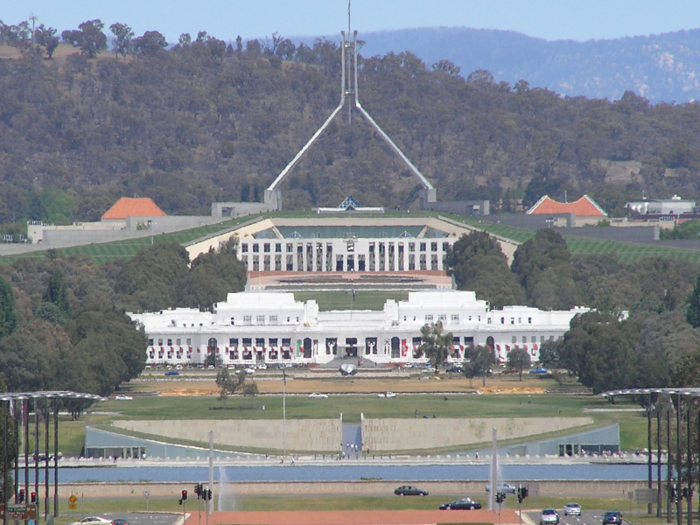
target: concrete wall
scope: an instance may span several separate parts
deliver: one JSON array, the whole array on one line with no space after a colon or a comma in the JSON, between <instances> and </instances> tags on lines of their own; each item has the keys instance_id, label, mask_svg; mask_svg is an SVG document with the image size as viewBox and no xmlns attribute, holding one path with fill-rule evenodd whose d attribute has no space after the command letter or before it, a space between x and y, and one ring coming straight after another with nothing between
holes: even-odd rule
<instances>
[{"instance_id":1,"label":"concrete wall","mask_svg":"<svg viewBox=\"0 0 700 525\"><path fill-rule=\"evenodd\" d=\"M265 212L276 211L277 207L275 203L243 202L214 202L212 205L212 216L216 217L233 218L241 216L261 213Z\"/></svg>"},{"instance_id":2,"label":"concrete wall","mask_svg":"<svg viewBox=\"0 0 700 525\"><path fill-rule=\"evenodd\" d=\"M227 445L243 447L254 447L264 449L283 449L285 444L283 437L283 420L191 420L185 425L179 420L153 421L114 421L115 427L147 434L204 443L208 440L208 431L213 431L214 442L218 445ZM316 419L314 420L286 420L286 450L298 452L337 451L342 440L342 423L340 419Z\"/></svg>"},{"instance_id":3,"label":"concrete wall","mask_svg":"<svg viewBox=\"0 0 700 525\"><path fill-rule=\"evenodd\" d=\"M416 450L477 444L491 441L491 429L496 428L499 440L522 438L567 429L592 423L593 419L588 417L572 418L553 417L549 418L490 418L466 419L362 419L362 434L363 446L377 452L386 451Z\"/></svg>"}]
</instances>

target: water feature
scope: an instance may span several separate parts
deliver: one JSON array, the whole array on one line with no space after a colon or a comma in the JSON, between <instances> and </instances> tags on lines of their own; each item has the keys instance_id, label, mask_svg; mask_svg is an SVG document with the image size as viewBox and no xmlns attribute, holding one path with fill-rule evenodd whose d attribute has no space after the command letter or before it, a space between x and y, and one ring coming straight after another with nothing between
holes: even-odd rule
<instances>
[{"instance_id":1,"label":"water feature","mask_svg":"<svg viewBox=\"0 0 700 525\"><path fill-rule=\"evenodd\" d=\"M227 470L225 467L218 467L218 479L219 483L217 492L218 504L218 511L232 511L236 510L236 501L233 487L229 481Z\"/></svg>"}]
</instances>

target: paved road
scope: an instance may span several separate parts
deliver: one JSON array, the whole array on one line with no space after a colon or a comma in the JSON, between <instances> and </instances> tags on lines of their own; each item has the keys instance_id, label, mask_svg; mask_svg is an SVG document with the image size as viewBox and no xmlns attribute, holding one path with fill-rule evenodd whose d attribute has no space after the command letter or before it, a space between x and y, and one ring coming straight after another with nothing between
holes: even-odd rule
<instances>
[{"instance_id":1,"label":"paved road","mask_svg":"<svg viewBox=\"0 0 700 525\"><path fill-rule=\"evenodd\" d=\"M557 509L560 516L560 525L601 525L603 514L606 512L603 510L593 510L589 511L583 510L581 516L564 516L563 509ZM540 512L527 512L528 515L535 525L539 524ZM608 510L621 510L619 509L605 509ZM625 525L626 522L622 524Z\"/></svg>"},{"instance_id":2,"label":"paved road","mask_svg":"<svg viewBox=\"0 0 700 525\"><path fill-rule=\"evenodd\" d=\"M132 513L127 512L125 513L108 513L100 514L101 517L112 520L119 518L126 519L130 525L174 525L179 522L182 522L183 516L182 514L170 513L148 513L144 512ZM81 518L76 518L75 521L78 522Z\"/></svg>"}]
</instances>

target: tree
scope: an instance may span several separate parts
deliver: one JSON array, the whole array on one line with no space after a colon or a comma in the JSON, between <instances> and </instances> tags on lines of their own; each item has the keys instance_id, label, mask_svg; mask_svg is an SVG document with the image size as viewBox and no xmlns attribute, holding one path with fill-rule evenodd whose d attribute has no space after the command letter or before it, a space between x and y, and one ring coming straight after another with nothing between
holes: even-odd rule
<instances>
[{"instance_id":1,"label":"tree","mask_svg":"<svg viewBox=\"0 0 700 525\"><path fill-rule=\"evenodd\" d=\"M56 35L57 30L53 28L44 26L44 24L40 24L35 30L35 44L45 48L48 59L52 59L53 54L59 43L59 39Z\"/></svg>"},{"instance_id":2,"label":"tree","mask_svg":"<svg viewBox=\"0 0 700 525\"><path fill-rule=\"evenodd\" d=\"M227 368L222 368L217 372L216 383L220 390L219 400L225 402L228 396L233 394L238 390L242 390L246 386L245 383L246 375L243 370L239 370L240 373L236 374L232 377Z\"/></svg>"},{"instance_id":3,"label":"tree","mask_svg":"<svg viewBox=\"0 0 700 525\"><path fill-rule=\"evenodd\" d=\"M696 280L695 286L689 297L686 313L686 320L693 328L700 328L700 273Z\"/></svg>"},{"instance_id":4,"label":"tree","mask_svg":"<svg viewBox=\"0 0 700 525\"><path fill-rule=\"evenodd\" d=\"M55 270L51 276L48 283L47 289L44 295L44 301L52 303L59 309L64 321L70 317L71 311L71 306L67 288L64 279L63 272L60 270Z\"/></svg>"},{"instance_id":5,"label":"tree","mask_svg":"<svg viewBox=\"0 0 700 525\"><path fill-rule=\"evenodd\" d=\"M132 51L132 41L134 37L134 34L132 30L128 25L120 23L115 23L110 26L110 30L114 36L113 41L113 50L115 53L115 57L121 54L123 58L126 58L127 54Z\"/></svg>"},{"instance_id":6,"label":"tree","mask_svg":"<svg viewBox=\"0 0 700 525\"><path fill-rule=\"evenodd\" d=\"M561 365L561 360L558 342L547 340L539 346L539 362L542 367L550 369L558 369Z\"/></svg>"},{"instance_id":7,"label":"tree","mask_svg":"<svg viewBox=\"0 0 700 525\"><path fill-rule=\"evenodd\" d=\"M421 329L421 339L422 343L419 348L419 351L426 355L429 360L433 362L435 373L438 373L438 368L446 359L451 348L454 337L451 332L443 333L443 326L441 320L436 323L424 325Z\"/></svg>"},{"instance_id":8,"label":"tree","mask_svg":"<svg viewBox=\"0 0 700 525\"><path fill-rule=\"evenodd\" d=\"M14 332L18 325L17 315L15 310L14 295L12 288L9 283L0 276L0 340Z\"/></svg>"},{"instance_id":9,"label":"tree","mask_svg":"<svg viewBox=\"0 0 700 525\"><path fill-rule=\"evenodd\" d=\"M62 39L76 47L80 48L81 52L89 58L95 58L100 51L107 48L107 38L103 31L104 25L98 18L81 23L78 30L67 30L62 32Z\"/></svg>"},{"instance_id":10,"label":"tree","mask_svg":"<svg viewBox=\"0 0 700 525\"><path fill-rule=\"evenodd\" d=\"M522 348L516 348L511 350L509 354L507 359L508 367L514 369L518 370L519 376L519 380L522 381L522 374L524 369L529 369L531 365L531 359L528 351Z\"/></svg>"},{"instance_id":11,"label":"tree","mask_svg":"<svg viewBox=\"0 0 700 525\"><path fill-rule=\"evenodd\" d=\"M168 46L168 44L164 36L159 31L147 31L142 36L138 37L133 40L133 48L136 53L145 56L153 56L160 52Z\"/></svg>"},{"instance_id":12,"label":"tree","mask_svg":"<svg viewBox=\"0 0 700 525\"><path fill-rule=\"evenodd\" d=\"M467 378L471 379L475 377L482 377L482 386L486 386L486 377L490 375L492 367L495 362L494 350L487 346L477 346L470 349L466 353L468 360L465 365L464 372Z\"/></svg>"},{"instance_id":13,"label":"tree","mask_svg":"<svg viewBox=\"0 0 700 525\"><path fill-rule=\"evenodd\" d=\"M509 269L507 260L497 241L485 232L476 231L468 235L464 235L448 250L445 260L445 264L448 269L448 274L453 275L458 289L474 291L478 297L489 301L492 307L500 308L506 305L521 304L525 303L525 294L516 277Z\"/></svg>"}]
</instances>

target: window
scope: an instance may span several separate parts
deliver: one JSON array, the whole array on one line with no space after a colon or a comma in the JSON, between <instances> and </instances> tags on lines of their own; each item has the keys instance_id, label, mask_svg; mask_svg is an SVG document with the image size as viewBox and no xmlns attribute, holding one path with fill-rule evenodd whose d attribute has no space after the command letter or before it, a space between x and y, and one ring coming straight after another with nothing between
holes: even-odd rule
<instances>
[{"instance_id":1,"label":"window","mask_svg":"<svg viewBox=\"0 0 700 525\"><path fill-rule=\"evenodd\" d=\"M518 318L518 324L521 324L522 322L521 318L519 316Z\"/></svg>"},{"instance_id":2,"label":"window","mask_svg":"<svg viewBox=\"0 0 700 525\"><path fill-rule=\"evenodd\" d=\"M541 335L543 336L540 336L540 343L544 343L545 341L545 336Z\"/></svg>"},{"instance_id":3,"label":"window","mask_svg":"<svg viewBox=\"0 0 700 525\"><path fill-rule=\"evenodd\" d=\"M530 317L528 317L528 324L532 324L532 318Z\"/></svg>"},{"instance_id":4,"label":"window","mask_svg":"<svg viewBox=\"0 0 700 525\"><path fill-rule=\"evenodd\" d=\"M517 336L512 336L512 342L513 344L517 344Z\"/></svg>"},{"instance_id":5,"label":"window","mask_svg":"<svg viewBox=\"0 0 700 525\"><path fill-rule=\"evenodd\" d=\"M238 346L238 338L230 338L229 341L229 346L235 347Z\"/></svg>"},{"instance_id":6,"label":"window","mask_svg":"<svg viewBox=\"0 0 700 525\"><path fill-rule=\"evenodd\" d=\"M527 336L522 336L522 343L525 344L527 343Z\"/></svg>"},{"instance_id":7,"label":"window","mask_svg":"<svg viewBox=\"0 0 700 525\"><path fill-rule=\"evenodd\" d=\"M277 253L281 253L282 251L282 247L281 243L277 243L275 246L275 252Z\"/></svg>"},{"instance_id":8,"label":"window","mask_svg":"<svg viewBox=\"0 0 700 525\"><path fill-rule=\"evenodd\" d=\"M442 249L445 253L447 251L449 247L449 243L446 242L442 244Z\"/></svg>"},{"instance_id":9,"label":"window","mask_svg":"<svg viewBox=\"0 0 700 525\"><path fill-rule=\"evenodd\" d=\"M431 251L433 252L437 252L438 250L438 243L436 242L432 242L431 245Z\"/></svg>"},{"instance_id":10,"label":"window","mask_svg":"<svg viewBox=\"0 0 700 525\"><path fill-rule=\"evenodd\" d=\"M468 317L468 321L472 321L472 317L470 314Z\"/></svg>"},{"instance_id":11,"label":"window","mask_svg":"<svg viewBox=\"0 0 700 525\"><path fill-rule=\"evenodd\" d=\"M259 324L264 324L265 322L265 316L263 315L257 315L256 318L256 323Z\"/></svg>"},{"instance_id":12,"label":"window","mask_svg":"<svg viewBox=\"0 0 700 525\"><path fill-rule=\"evenodd\" d=\"M176 340L176 346L181 346L182 342L181 344L181 340L182 339L178 338Z\"/></svg>"},{"instance_id":13,"label":"window","mask_svg":"<svg viewBox=\"0 0 700 525\"><path fill-rule=\"evenodd\" d=\"M515 324L515 318L510 318L510 324L513 325Z\"/></svg>"},{"instance_id":14,"label":"window","mask_svg":"<svg viewBox=\"0 0 700 525\"><path fill-rule=\"evenodd\" d=\"M407 320L407 316L403 316L403 321L406 322Z\"/></svg>"},{"instance_id":15,"label":"window","mask_svg":"<svg viewBox=\"0 0 700 525\"><path fill-rule=\"evenodd\" d=\"M454 323L459 323L460 319L460 318L459 314L451 314L451 321Z\"/></svg>"},{"instance_id":16,"label":"window","mask_svg":"<svg viewBox=\"0 0 700 525\"><path fill-rule=\"evenodd\" d=\"M252 321L252 316L250 315L244 315L243 320L244 323L251 323Z\"/></svg>"},{"instance_id":17,"label":"window","mask_svg":"<svg viewBox=\"0 0 700 525\"><path fill-rule=\"evenodd\" d=\"M421 252L425 252L426 250L426 243L422 242L420 244L420 250Z\"/></svg>"},{"instance_id":18,"label":"window","mask_svg":"<svg viewBox=\"0 0 700 525\"><path fill-rule=\"evenodd\" d=\"M446 314L439 314L438 316L438 320L444 323L446 322L447 318Z\"/></svg>"},{"instance_id":19,"label":"window","mask_svg":"<svg viewBox=\"0 0 700 525\"><path fill-rule=\"evenodd\" d=\"M243 243L241 246L242 253L247 253L248 251L248 245L247 243Z\"/></svg>"},{"instance_id":20,"label":"window","mask_svg":"<svg viewBox=\"0 0 700 525\"><path fill-rule=\"evenodd\" d=\"M287 317L287 321L285 322L290 323L290 317Z\"/></svg>"},{"instance_id":21,"label":"window","mask_svg":"<svg viewBox=\"0 0 700 525\"><path fill-rule=\"evenodd\" d=\"M172 339L168 338L167 341L167 346L173 346Z\"/></svg>"},{"instance_id":22,"label":"window","mask_svg":"<svg viewBox=\"0 0 700 525\"><path fill-rule=\"evenodd\" d=\"M268 340L270 348L271 347L277 347L278 345L278 339L276 338L271 338Z\"/></svg>"},{"instance_id":23,"label":"window","mask_svg":"<svg viewBox=\"0 0 700 525\"><path fill-rule=\"evenodd\" d=\"M299 317L296 317L296 321L298 324L299 320Z\"/></svg>"},{"instance_id":24,"label":"window","mask_svg":"<svg viewBox=\"0 0 700 525\"><path fill-rule=\"evenodd\" d=\"M265 342L264 338L256 338L255 341L255 346L260 347L264 347Z\"/></svg>"},{"instance_id":25,"label":"window","mask_svg":"<svg viewBox=\"0 0 700 525\"><path fill-rule=\"evenodd\" d=\"M265 253L269 253L270 251L270 243L265 243L263 247Z\"/></svg>"},{"instance_id":26,"label":"window","mask_svg":"<svg viewBox=\"0 0 700 525\"><path fill-rule=\"evenodd\" d=\"M191 346L192 345L192 341L191 338L187 338L186 340L186 344L187 346Z\"/></svg>"},{"instance_id":27,"label":"window","mask_svg":"<svg viewBox=\"0 0 700 525\"><path fill-rule=\"evenodd\" d=\"M432 322L433 320L433 315L431 314L426 314L425 317L425 321L428 322Z\"/></svg>"},{"instance_id":28,"label":"window","mask_svg":"<svg viewBox=\"0 0 700 525\"><path fill-rule=\"evenodd\" d=\"M164 339L160 338L158 340L158 346L163 346L163 340Z\"/></svg>"},{"instance_id":29,"label":"window","mask_svg":"<svg viewBox=\"0 0 700 525\"><path fill-rule=\"evenodd\" d=\"M291 243L286 243L286 252L291 253L289 252L293 252L293 244Z\"/></svg>"},{"instance_id":30,"label":"window","mask_svg":"<svg viewBox=\"0 0 700 525\"><path fill-rule=\"evenodd\" d=\"M276 315L271 315L270 314L269 319L270 324L277 324L278 322L278 316Z\"/></svg>"},{"instance_id":31,"label":"window","mask_svg":"<svg viewBox=\"0 0 700 525\"><path fill-rule=\"evenodd\" d=\"M537 341L537 337L535 336L531 336L531 343L536 343Z\"/></svg>"},{"instance_id":32,"label":"window","mask_svg":"<svg viewBox=\"0 0 700 525\"><path fill-rule=\"evenodd\" d=\"M259 252L259 245L257 244L253 244L252 249L253 252L255 253Z\"/></svg>"},{"instance_id":33,"label":"window","mask_svg":"<svg viewBox=\"0 0 700 525\"><path fill-rule=\"evenodd\" d=\"M505 318L503 317L501 317L501 324L505 324Z\"/></svg>"},{"instance_id":34,"label":"window","mask_svg":"<svg viewBox=\"0 0 700 525\"><path fill-rule=\"evenodd\" d=\"M291 338L283 338L282 341L282 345L287 347L291 346Z\"/></svg>"},{"instance_id":35,"label":"window","mask_svg":"<svg viewBox=\"0 0 700 525\"><path fill-rule=\"evenodd\" d=\"M230 323L231 325L235 325L235 317L231 317L230 319Z\"/></svg>"},{"instance_id":36,"label":"window","mask_svg":"<svg viewBox=\"0 0 700 525\"><path fill-rule=\"evenodd\" d=\"M492 322L492 318L488 317L490 318L487 318L487 324L491 324Z\"/></svg>"},{"instance_id":37,"label":"window","mask_svg":"<svg viewBox=\"0 0 700 525\"><path fill-rule=\"evenodd\" d=\"M155 345L154 344L154 339L149 339L148 341L148 345L151 346Z\"/></svg>"},{"instance_id":38,"label":"window","mask_svg":"<svg viewBox=\"0 0 700 525\"><path fill-rule=\"evenodd\" d=\"M409 244L408 242L408 248L409 252L415 252L415 244L414 242L410 242Z\"/></svg>"}]
</instances>

